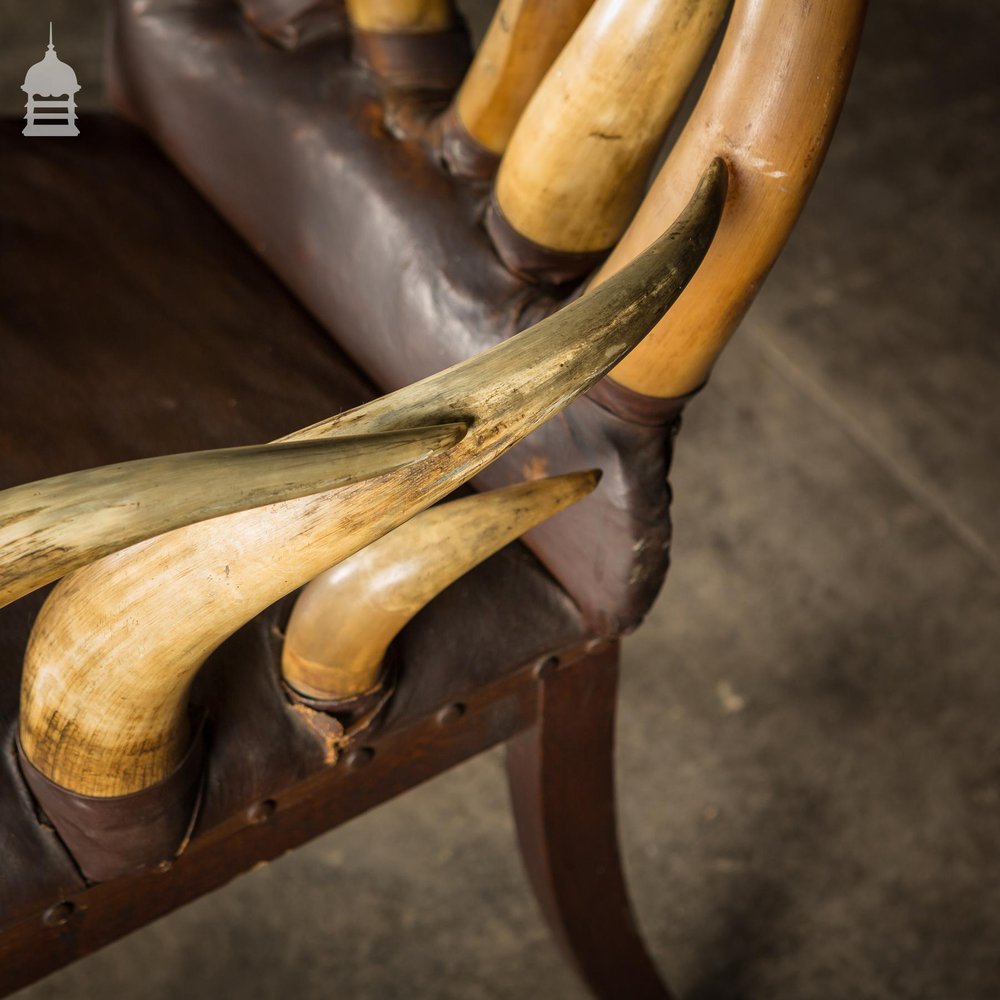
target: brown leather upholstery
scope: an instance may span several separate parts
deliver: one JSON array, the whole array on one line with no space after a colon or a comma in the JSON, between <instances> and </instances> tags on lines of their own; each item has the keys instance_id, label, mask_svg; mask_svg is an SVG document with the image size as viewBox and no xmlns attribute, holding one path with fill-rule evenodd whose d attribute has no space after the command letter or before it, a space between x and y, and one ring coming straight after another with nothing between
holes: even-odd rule
<instances>
[{"instance_id":1,"label":"brown leather upholstery","mask_svg":"<svg viewBox=\"0 0 1000 1000\"><path fill-rule=\"evenodd\" d=\"M239 0L246 20L265 38L283 47L293 48L332 30L345 31L348 23L343 0L268 0Z\"/></svg>"},{"instance_id":2,"label":"brown leather upholstery","mask_svg":"<svg viewBox=\"0 0 1000 1000\"><path fill-rule=\"evenodd\" d=\"M2 122L0 141L0 488L88 466L155 454L264 441L370 398L375 390L307 313L137 130L112 120L88 117L80 137L70 142L23 142L18 121ZM509 548L451 588L416 618L397 643L401 680L383 725L392 728L462 698L480 685L540 655L579 642L587 633L579 612L532 555L519 546ZM285 701L278 682L279 640L274 631L287 607L287 600L251 623L217 651L199 677L197 700L209 710L208 785L198 829L202 831L323 765L323 745ZM12 755L20 669L27 636L43 595L35 594L0 611L0 926L75 892L83 883L54 833L37 818Z\"/></svg>"},{"instance_id":3,"label":"brown leather upholstery","mask_svg":"<svg viewBox=\"0 0 1000 1000\"><path fill-rule=\"evenodd\" d=\"M403 141L387 132L377 84L351 60L349 39L335 31L292 50L278 49L247 29L242 12L232 0L146 0L140 5L121 0L112 48L116 96L335 336L338 342L384 390L403 386L480 352L556 309L574 290L534 286L512 275L501 263L480 223L489 190L450 178L429 150L434 131ZM669 539L667 473L675 408L664 408L660 425L635 422L614 411L614 394L605 390L603 407L586 397L490 467L476 485L492 487L582 467L601 467L604 476L596 493L528 537L528 544L584 610L591 628L614 637L638 625L658 591L667 567Z\"/></svg>"}]
</instances>

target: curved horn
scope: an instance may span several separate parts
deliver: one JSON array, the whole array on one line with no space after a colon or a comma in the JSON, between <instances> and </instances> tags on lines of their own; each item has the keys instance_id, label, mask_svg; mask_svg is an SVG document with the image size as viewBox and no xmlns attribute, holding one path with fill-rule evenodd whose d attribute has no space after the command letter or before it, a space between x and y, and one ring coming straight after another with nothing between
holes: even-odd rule
<instances>
[{"instance_id":1,"label":"curved horn","mask_svg":"<svg viewBox=\"0 0 1000 1000\"><path fill-rule=\"evenodd\" d=\"M31 762L52 781L88 795L111 796L141 789L167 776L185 751L187 690L206 656L236 629L278 599L446 495L585 391L641 339L682 291L708 248L725 200L726 169L715 160L673 228L614 279L517 336L453 368L291 436L295 439L460 421L470 424L467 435L448 451L373 481L189 526L115 554L72 574L59 584L38 616L26 654L20 720L21 745Z\"/></svg>"},{"instance_id":2,"label":"curved horn","mask_svg":"<svg viewBox=\"0 0 1000 1000\"><path fill-rule=\"evenodd\" d=\"M625 236L593 281L606 280L660 235L684 200L683 194L711 155L725 156L734 173L725 218L703 267L679 302L642 345L614 370L613 379L636 392L662 397L680 396L701 386L791 232L823 160L845 95L864 16L865 0L738 0L706 88Z\"/></svg>"},{"instance_id":3,"label":"curved horn","mask_svg":"<svg viewBox=\"0 0 1000 1000\"><path fill-rule=\"evenodd\" d=\"M488 178L494 172L520 116L541 80L592 4L594 0L501 0L458 93L443 122L442 152L452 172L459 176Z\"/></svg>"},{"instance_id":4,"label":"curved horn","mask_svg":"<svg viewBox=\"0 0 1000 1000\"><path fill-rule=\"evenodd\" d=\"M514 131L497 174L494 198L486 223L499 254L511 270L528 277L560 281L589 271L625 230L642 196L645 182L661 140L721 20L727 0L597 0L536 91Z\"/></svg>"},{"instance_id":5,"label":"curved horn","mask_svg":"<svg viewBox=\"0 0 1000 1000\"><path fill-rule=\"evenodd\" d=\"M520 535L589 494L599 482L599 472L590 471L533 481L443 504L421 513L310 582L298 598L287 626L281 666L286 683L306 697L324 700L348 699L367 693L377 685L386 649L405 624L439 592Z\"/></svg>"},{"instance_id":6,"label":"curved horn","mask_svg":"<svg viewBox=\"0 0 1000 1000\"><path fill-rule=\"evenodd\" d=\"M147 538L195 522L284 500L313 494L387 473L457 442L465 434L465 426L455 424L370 435L344 436L330 439L196 452L134 461L67 474L0 491L0 607L88 563Z\"/></svg>"}]
</instances>

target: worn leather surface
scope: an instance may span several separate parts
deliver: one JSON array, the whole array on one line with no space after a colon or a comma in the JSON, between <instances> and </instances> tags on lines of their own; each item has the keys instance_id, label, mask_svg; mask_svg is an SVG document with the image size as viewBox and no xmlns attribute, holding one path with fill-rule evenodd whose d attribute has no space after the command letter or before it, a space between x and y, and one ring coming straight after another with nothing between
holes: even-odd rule
<instances>
[{"instance_id":1,"label":"worn leather surface","mask_svg":"<svg viewBox=\"0 0 1000 1000\"><path fill-rule=\"evenodd\" d=\"M246 21L266 39L282 47L291 48L305 44L313 38L334 31L341 32L347 30L348 22L343 0L239 0Z\"/></svg>"},{"instance_id":2,"label":"worn leather surface","mask_svg":"<svg viewBox=\"0 0 1000 1000\"><path fill-rule=\"evenodd\" d=\"M554 310L574 290L533 285L511 274L497 256L482 224L489 188L450 177L433 152L433 128L403 141L388 131L377 81L351 61L349 38L335 31L291 50L279 50L246 29L240 9L230 0L120 0L112 45L116 94L194 183L274 269L369 376L383 389L397 388L481 352ZM596 493L529 537L529 546L581 605L592 628L609 637L637 626L659 589L668 563L669 532L667 475L672 425L636 424L585 397L478 477L477 485L499 486L570 467L600 467L605 474Z\"/></svg>"},{"instance_id":3,"label":"worn leather surface","mask_svg":"<svg viewBox=\"0 0 1000 1000\"><path fill-rule=\"evenodd\" d=\"M93 465L165 453L264 441L371 398L375 389L309 315L138 131L109 119L86 116L78 139L62 142L25 142L19 120L0 124L0 488ZM579 642L587 633L578 610L526 549L514 545L448 590L413 621L398 641L399 688L383 724L398 727L553 649ZM198 830L205 830L323 765L323 746L285 701L278 678L279 626L287 600L254 620L213 654L196 683L196 701L209 709L207 786ZM37 592L0 612L0 925L78 891L83 882L54 833L36 814L15 761L13 746L21 662L30 628L44 595Z\"/></svg>"},{"instance_id":4,"label":"worn leather surface","mask_svg":"<svg viewBox=\"0 0 1000 1000\"><path fill-rule=\"evenodd\" d=\"M486 148L469 134L458 114L454 102L438 119L436 125L438 132L437 143L441 158L449 172L454 176L471 180L489 181L498 169L501 158L498 154Z\"/></svg>"}]
</instances>

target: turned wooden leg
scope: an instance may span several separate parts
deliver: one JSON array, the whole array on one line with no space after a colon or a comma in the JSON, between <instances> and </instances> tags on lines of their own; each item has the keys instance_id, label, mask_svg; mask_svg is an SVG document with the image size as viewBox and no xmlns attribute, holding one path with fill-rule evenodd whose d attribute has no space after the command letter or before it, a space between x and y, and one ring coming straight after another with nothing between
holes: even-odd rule
<instances>
[{"instance_id":1,"label":"turned wooden leg","mask_svg":"<svg viewBox=\"0 0 1000 1000\"><path fill-rule=\"evenodd\" d=\"M553 669L539 684L539 707L536 725L508 742L507 768L521 853L539 903L561 947L595 995L600 998L667 998L671 997L644 946L629 902L617 844L613 764L614 722L618 666L618 645L564 667Z\"/></svg>"}]
</instances>

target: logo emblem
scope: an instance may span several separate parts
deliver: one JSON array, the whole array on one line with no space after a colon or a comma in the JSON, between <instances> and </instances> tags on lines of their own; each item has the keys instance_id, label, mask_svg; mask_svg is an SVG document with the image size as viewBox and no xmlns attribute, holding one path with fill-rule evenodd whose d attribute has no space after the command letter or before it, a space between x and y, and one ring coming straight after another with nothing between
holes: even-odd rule
<instances>
[{"instance_id":1,"label":"logo emblem","mask_svg":"<svg viewBox=\"0 0 1000 1000\"><path fill-rule=\"evenodd\" d=\"M52 40L52 22L49 26L49 43L43 59L29 68L21 88L27 95L25 125L22 134L30 136L75 136L80 134L76 125L75 94L81 89L73 68L58 58Z\"/></svg>"}]
</instances>

